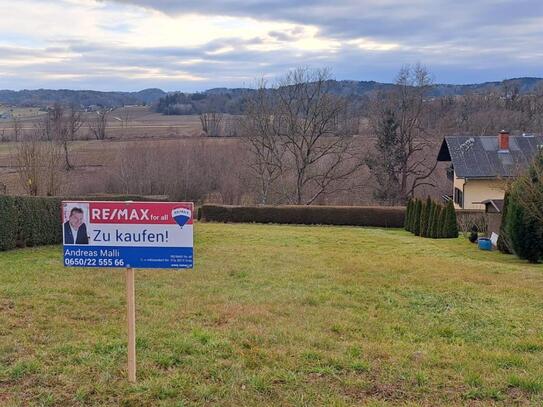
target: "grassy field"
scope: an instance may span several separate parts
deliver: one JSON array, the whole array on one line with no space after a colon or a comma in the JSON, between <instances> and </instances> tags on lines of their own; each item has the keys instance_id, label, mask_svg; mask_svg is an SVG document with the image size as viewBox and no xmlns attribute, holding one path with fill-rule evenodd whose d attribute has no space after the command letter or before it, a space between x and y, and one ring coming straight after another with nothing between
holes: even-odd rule
<instances>
[{"instance_id":1,"label":"grassy field","mask_svg":"<svg viewBox=\"0 0 543 407\"><path fill-rule=\"evenodd\" d=\"M174 405L258 405L475 405L510 404L539 405L543 402L543 266L523 263L510 256L480 251L465 240L432 240L416 238L404 231L340 227L196 224L196 268L191 271L136 271L138 383L130 386L125 379L126 352L124 271L62 268L60 246L0 252L0 406L22 405Z\"/></svg>"}]
</instances>

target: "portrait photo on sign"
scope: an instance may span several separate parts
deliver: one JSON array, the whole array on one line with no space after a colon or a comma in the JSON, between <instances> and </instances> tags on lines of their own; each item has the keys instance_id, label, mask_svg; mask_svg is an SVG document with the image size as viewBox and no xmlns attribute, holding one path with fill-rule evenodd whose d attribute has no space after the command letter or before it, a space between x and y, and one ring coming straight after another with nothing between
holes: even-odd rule
<instances>
[{"instance_id":1,"label":"portrait photo on sign","mask_svg":"<svg viewBox=\"0 0 543 407\"><path fill-rule=\"evenodd\" d=\"M71 202L63 204L63 241L66 246L71 244L78 245L84 245L89 244L89 235L87 230L87 226L89 219L89 203L83 203Z\"/></svg>"}]
</instances>

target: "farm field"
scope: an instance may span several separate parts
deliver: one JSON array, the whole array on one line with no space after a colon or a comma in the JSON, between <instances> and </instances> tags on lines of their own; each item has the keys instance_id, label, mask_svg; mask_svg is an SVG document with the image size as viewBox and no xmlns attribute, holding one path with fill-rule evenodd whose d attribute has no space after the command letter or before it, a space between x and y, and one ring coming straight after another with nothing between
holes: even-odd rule
<instances>
[{"instance_id":1,"label":"farm field","mask_svg":"<svg viewBox=\"0 0 543 407\"><path fill-rule=\"evenodd\" d=\"M109 114L107 133L109 139L119 139L165 137L190 136L200 135L201 131L199 115L173 116L164 115L152 111L149 107L141 106L128 107L118 108ZM31 134L40 120L43 120L45 113L35 108L15 108L15 115L18 119L23 134ZM89 133L88 123L96 117L96 112L85 112L82 117L84 124L78 132L78 139L91 139L95 138ZM13 129L13 121L9 119L0 121L0 133L5 130L6 136L11 136Z\"/></svg>"},{"instance_id":2,"label":"farm field","mask_svg":"<svg viewBox=\"0 0 543 407\"><path fill-rule=\"evenodd\" d=\"M124 271L62 268L60 246L22 249L0 253L0 406L57 405L128 405L132 406L239 405L339 405L542 405L543 399L543 266L524 263L512 256L480 251L464 239L436 240L417 238L402 230L362 228L196 223L195 228L195 269L190 271L136 271L138 383L131 386L125 379L126 352Z\"/></svg>"},{"instance_id":3,"label":"farm field","mask_svg":"<svg viewBox=\"0 0 543 407\"><path fill-rule=\"evenodd\" d=\"M103 191L104 185L114 169L115 164L123 150L135 144L148 146L150 150L163 147L184 145L189 146L201 141L218 144L230 144L238 142L235 138L227 138L213 139L206 137L201 137L201 125L198 116L166 116L152 112L146 107L130 107L130 120L127 126L116 120L110 119L107 132L108 140L96 140L90 135L88 127L84 125L80 130L78 139L70 143L70 156L75 168L70 174L66 174L67 180L65 187L66 193L78 194L93 192L85 190L81 191L80 185L89 185L83 189ZM6 184L9 194L21 194L25 192L22 188L15 164L14 156L17 146L16 142L0 142L0 183ZM21 119L21 126L23 133L31 134L36 128L38 118ZM0 121L0 133L11 134L13 123L9 121ZM86 121L94 113L85 113ZM124 117L121 110L117 115ZM116 118L116 113L111 115Z\"/></svg>"},{"instance_id":4,"label":"farm field","mask_svg":"<svg viewBox=\"0 0 543 407\"><path fill-rule=\"evenodd\" d=\"M203 133L199 115L169 116L153 112L148 106L132 106L116 109L110 115L105 140L98 140L92 135L88 125L96 117L96 112L84 112L84 124L78 132L75 140L69 143L69 159L73 169L64 172L64 163L59 163L61 170L57 175L61 188L55 194L75 196L90 195L98 193L123 193L164 194L164 192L141 190L133 185L127 186L126 179L134 170L125 173L120 169L121 163L137 161L127 157L141 157L141 154L133 154L134 149L158 157L169 151L180 151L183 155L179 160L185 160L187 156L199 155L197 159L202 168L187 170L187 178L196 179L210 167L208 179L218 179L214 187L206 189L204 198L200 195L193 199L210 200L216 203L236 204L253 200L252 192L229 192L237 185L247 185L246 180L241 181L233 175L232 166L246 177L253 177L248 157L243 156L247 150L240 137L208 137ZM0 120L0 191L4 190L9 194L15 195L27 193L17 160L17 149L21 147L20 143L13 141L13 120ZM359 186L354 195L339 197L334 203L327 200L326 204L375 204L374 183L368 169L364 168L357 176ZM432 186L421 186L417 191L420 197L430 195L438 198L450 192L451 184L446 178L445 165L439 165L432 176ZM362 119L361 134L356 136L357 149L363 159L372 151L375 140L369 133L367 120ZM19 123L23 139L35 134L45 113L41 111L40 116L21 116ZM424 159L433 164L442 139L436 138L433 147L435 154L431 153ZM222 120L225 127L232 127L233 116L225 115ZM237 156L236 163L232 163L233 156Z\"/></svg>"}]
</instances>

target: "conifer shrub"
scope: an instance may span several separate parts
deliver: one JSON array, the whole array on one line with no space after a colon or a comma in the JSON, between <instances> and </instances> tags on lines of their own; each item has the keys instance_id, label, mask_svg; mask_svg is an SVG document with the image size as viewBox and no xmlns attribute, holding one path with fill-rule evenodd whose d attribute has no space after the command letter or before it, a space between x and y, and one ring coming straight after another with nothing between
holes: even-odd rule
<instances>
[{"instance_id":1,"label":"conifer shrub","mask_svg":"<svg viewBox=\"0 0 543 407\"><path fill-rule=\"evenodd\" d=\"M458 228L456 214L454 206L452 200L449 200L445 209L446 212L444 216L443 232L443 237L448 238L458 238Z\"/></svg>"},{"instance_id":2,"label":"conifer shrub","mask_svg":"<svg viewBox=\"0 0 543 407\"><path fill-rule=\"evenodd\" d=\"M527 260L531 263L538 263L543 255L543 229L541 224L531 217L524 207L517 201L513 194L508 211L507 230L507 234L511 242L514 252L519 258Z\"/></svg>"},{"instance_id":3,"label":"conifer shrub","mask_svg":"<svg viewBox=\"0 0 543 407\"><path fill-rule=\"evenodd\" d=\"M505 235L510 242L512 251L519 257L527 260L532 263L538 263L543 256L543 149L535 158L525 175L518 177L511 186L505 228Z\"/></svg>"},{"instance_id":4,"label":"conifer shrub","mask_svg":"<svg viewBox=\"0 0 543 407\"><path fill-rule=\"evenodd\" d=\"M441 205L438 220L438 224L437 231L439 235L439 238L444 238L445 236L445 229L444 224L445 226L446 210L446 206Z\"/></svg>"},{"instance_id":5,"label":"conifer shrub","mask_svg":"<svg viewBox=\"0 0 543 407\"><path fill-rule=\"evenodd\" d=\"M428 218L428 232L426 233L427 237L432 238L434 237L434 226L436 214L437 205L433 200L430 207L430 215Z\"/></svg>"},{"instance_id":6,"label":"conifer shrub","mask_svg":"<svg viewBox=\"0 0 543 407\"><path fill-rule=\"evenodd\" d=\"M421 209L420 224L420 236L424 237L428 237L428 229L430 214L430 212L432 208L432 201L429 196Z\"/></svg>"},{"instance_id":7,"label":"conifer shrub","mask_svg":"<svg viewBox=\"0 0 543 407\"><path fill-rule=\"evenodd\" d=\"M412 231L412 221L411 223L412 218L413 204L413 200L409 199L406 209L405 222L405 223L404 227L406 231Z\"/></svg>"},{"instance_id":8,"label":"conifer shrub","mask_svg":"<svg viewBox=\"0 0 543 407\"><path fill-rule=\"evenodd\" d=\"M440 222L441 205L437 203L436 203L434 207L434 213L432 225L431 230L431 237L435 239L441 237L440 232L440 225L439 220Z\"/></svg>"},{"instance_id":9,"label":"conifer shrub","mask_svg":"<svg viewBox=\"0 0 543 407\"><path fill-rule=\"evenodd\" d=\"M503 206L502 211L502 216L499 234L499 237L497 243L497 248L501 253L508 254L512 254L511 247L511 243L507 233L507 229L508 209L510 198L510 193L506 191L504 198Z\"/></svg>"},{"instance_id":10,"label":"conifer shrub","mask_svg":"<svg viewBox=\"0 0 543 407\"><path fill-rule=\"evenodd\" d=\"M423 202L419 199L418 198L415 202L413 215L412 220L412 229L413 233L417 236L420 236L420 222L422 210Z\"/></svg>"}]
</instances>

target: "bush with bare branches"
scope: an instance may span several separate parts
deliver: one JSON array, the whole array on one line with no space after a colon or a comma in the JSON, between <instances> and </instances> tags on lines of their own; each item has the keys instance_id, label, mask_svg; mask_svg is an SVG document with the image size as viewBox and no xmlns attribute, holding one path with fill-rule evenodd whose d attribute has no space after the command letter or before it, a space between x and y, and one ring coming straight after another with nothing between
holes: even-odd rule
<instances>
[{"instance_id":1,"label":"bush with bare branches","mask_svg":"<svg viewBox=\"0 0 543 407\"><path fill-rule=\"evenodd\" d=\"M39 132L22 141L17 144L13 157L21 185L28 194L33 196L42 195L54 196L60 193L63 185L64 179L62 172L62 151L60 145L53 141L46 141L40 140Z\"/></svg>"},{"instance_id":2,"label":"bush with bare branches","mask_svg":"<svg viewBox=\"0 0 543 407\"><path fill-rule=\"evenodd\" d=\"M211 137L218 137L222 135L222 130L223 114L218 112L203 112L205 113L200 113L199 117L201 122L202 130L205 134Z\"/></svg>"}]
</instances>

